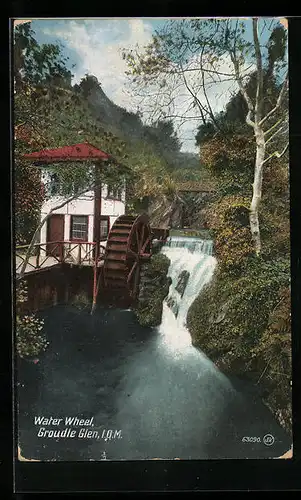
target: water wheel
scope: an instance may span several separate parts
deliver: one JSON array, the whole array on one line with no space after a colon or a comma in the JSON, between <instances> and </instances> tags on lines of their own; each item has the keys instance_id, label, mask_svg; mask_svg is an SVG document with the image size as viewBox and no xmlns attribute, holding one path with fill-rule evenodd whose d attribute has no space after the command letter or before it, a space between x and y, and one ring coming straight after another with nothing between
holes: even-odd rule
<instances>
[{"instance_id":1,"label":"water wheel","mask_svg":"<svg viewBox=\"0 0 301 500\"><path fill-rule=\"evenodd\" d=\"M111 292L115 296L120 296L131 301L136 299L139 291L140 269L142 261L149 259L151 254L151 247L152 235L149 223L149 217L145 214L137 216L122 215L116 219L109 233L104 258L103 276L105 293Z\"/></svg>"}]
</instances>

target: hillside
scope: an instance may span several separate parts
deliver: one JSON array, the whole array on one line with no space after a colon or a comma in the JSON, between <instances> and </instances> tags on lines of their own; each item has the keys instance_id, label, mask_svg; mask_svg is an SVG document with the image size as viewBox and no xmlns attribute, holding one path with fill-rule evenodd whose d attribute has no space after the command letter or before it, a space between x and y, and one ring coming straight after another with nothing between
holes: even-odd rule
<instances>
[{"instance_id":1,"label":"hillside","mask_svg":"<svg viewBox=\"0 0 301 500\"><path fill-rule=\"evenodd\" d=\"M151 126L143 124L142 120L138 113L133 113L117 105L106 95L95 76L88 75L82 80L80 84L74 86L74 90L82 95L88 102L92 115L114 134L127 141L134 144L141 143L148 143L156 153L163 157L169 168L200 170L200 165L199 158L197 154L181 151L181 144L174 130L172 122L160 122Z\"/></svg>"}]
</instances>

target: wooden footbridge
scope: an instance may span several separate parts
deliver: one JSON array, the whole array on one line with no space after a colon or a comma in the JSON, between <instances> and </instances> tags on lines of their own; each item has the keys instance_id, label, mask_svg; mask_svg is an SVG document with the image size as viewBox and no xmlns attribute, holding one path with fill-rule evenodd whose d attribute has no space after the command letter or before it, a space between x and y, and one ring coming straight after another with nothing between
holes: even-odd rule
<instances>
[{"instance_id":1,"label":"wooden footbridge","mask_svg":"<svg viewBox=\"0 0 301 500\"><path fill-rule=\"evenodd\" d=\"M24 278L58 266L88 266L93 269L93 303L95 306L100 287L105 295L116 297L117 302L119 298L128 303L135 301L139 290L140 273L141 265L150 259L152 253L153 239L157 240L163 244L169 235L169 229L150 228L148 214L141 214L136 216L122 215L117 218L110 231L107 240L101 244L96 242L53 241L49 243L38 243L32 246L32 254L27 260L26 266L22 273ZM20 277L20 273L24 265L29 245L16 247L15 262L16 277Z\"/></svg>"}]
</instances>

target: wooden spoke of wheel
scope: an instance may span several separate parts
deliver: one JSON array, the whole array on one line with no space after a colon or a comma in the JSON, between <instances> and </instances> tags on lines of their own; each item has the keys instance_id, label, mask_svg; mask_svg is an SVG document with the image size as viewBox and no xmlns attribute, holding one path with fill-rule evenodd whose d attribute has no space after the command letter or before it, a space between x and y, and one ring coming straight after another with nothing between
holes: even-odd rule
<instances>
[{"instance_id":1,"label":"wooden spoke of wheel","mask_svg":"<svg viewBox=\"0 0 301 500\"><path fill-rule=\"evenodd\" d=\"M139 286L140 272L140 261L145 258L144 254L145 250L151 242L151 235L148 216L145 213L138 216L120 216L113 224L109 233L104 258L103 274L104 276L104 286L109 290L118 290L123 294L127 293L132 299L136 298Z\"/></svg>"},{"instance_id":2,"label":"wooden spoke of wheel","mask_svg":"<svg viewBox=\"0 0 301 500\"><path fill-rule=\"evenodd\" d=\"M145 233L145 227L143 224L142 228L142 232L140 241L141 243L139 248L139 252L140 254L143 246L144 237Z\"/></svg>"},{"instance_id":3,"label":"wooden spoke of wheel","mask_svg":"<svg viewBox=\"0 0 301 500\"><path fill-rule=\"evenodd\" d=\"M140 242L139 237L138 227L137 227L135 232L136 236L137 250L138 254L139 252L139 246Z\"/></svg>"},{"instance_id":4,"label":"wooden spoke of wheel","mask_svg":"<svg viewBox=\"0 0 301 500\"><path fill-rule=\"evenodd\" d=\"M144 253L147 246L151 241L151 237L149 236L145 242L142 248L140 253L142 254Z\"/></svg>"},{"instance_id":5,"label":"wooden spoke of wheel","mask_svg":"<svg viewBox=\"0 0 301 500\"><path fill-rule=\"evenodd\" d=\"M127 279L127 283L129 283L134 272L138 265L138 262L137 261L135 262L134 263L131 270L130 271L130 272Z\"/></svg>"}]
</instances>

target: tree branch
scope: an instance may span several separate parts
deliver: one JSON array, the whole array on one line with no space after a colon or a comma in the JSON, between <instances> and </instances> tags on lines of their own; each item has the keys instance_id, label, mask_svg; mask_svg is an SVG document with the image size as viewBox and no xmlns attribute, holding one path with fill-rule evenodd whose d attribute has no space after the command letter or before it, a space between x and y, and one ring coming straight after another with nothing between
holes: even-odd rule
<instances>
[{"instance_id":1,"label":"tree branch","mask_svg":"<svg viewBox=\"0 0 301 500\"><path fill-rule=\"evenodd\" d=\"M163 116L167 119L172 118L180 118L184 120L184 121L193 120L200 120L199 116L190 116L182 115L168 114Z\"/></svg>"},{"instance_id":2,"label":"tree branch","mask_svg":"<svg viewBox=\"0 0 301 500\"><path fill-rule=\"evenodd\" d=\"M204 75L203 66L202 62L201 62L201 66L202 82L202 88L207 104L209 110L209 114L213 122L218 130L224 135L223 131L219 125L216 120L210 104L209 101L206 90L205 81ZM201 60L202 61L203 55L204 50L205 46L203 46L201 53Z\"/></svg>"},{"instance_id":3,"label":"tree branch","mask_svg":"<svg viewBox=\"0 0 301 500\"><path fill-rule=\"evenodd\" d=\"M264 132L264 136L265 136L271 132L274 128L281 124L284 120L284 118L282 118L276 122L270 129Z\"/></svg>"},{"instance_id":4,"label":"tree branch","mask_svg":"<svg viewBox=\"0 0 301 500\"><path fill-rule=\"evenodd\" d=\"M274 131L274 135L273 133L267 141L266 139L266 144L267 144L273 140L275 136L279 134L287 125L288 124L286 124L282 125L275 133Z\"/></svg>"},{"instance_id":5,"label":"tree branch","mask_svg":"<svg viewBox=\"0 0 301 500\"><path fill-rule=\"evenodd\" d=\"M259 123L262 117L263 98L263 77L262 58L258 36L258 19L254 17L252 21L253 23L253 37L255 50L257 69L257 88L256 92L255 111L255 123Z\"/></svg>"},{"instance_id":6,"label":"tree branch","mask_svg":"<svg viewBox=\"0 0 301 500\"><path fill-rule=\"evenodd\" d=\"M262 118L258 125L261 126L265 123L267 119L271 116L278 110L282 103L284 95L288 81L288 72L284 81L280 92L278 97L277 102L274 108L269 112L267 114L264 118Z\"/></svg>"},{"instance_id":7,"label":"tree branch","mask_svg":"<svg viewBox=\"0 0 301 500\"><path fill-rule=\"evenodd\" d=\"M200 111L203 122L205 125L206 121L205 120L203 111L207 112L207 111L202 104L195 94L192 91L187 82L182 65L180 65L180 66L182 70L182 74L184 82L186 88L193 98L196 104L197 104Z\"/></svg>"},{"instance_id":8,"label":"tree branch","mask_svg":"<svg viewBox=\"0 0 301 500\"><path fill-rule=\"evenodd\" d=\"M240 76L239 64L236 58L233 54L231 50L228 52L230 53L230 57L234 67L237 82L239 86L240 91L245 99L246 102L248 107L248 112L246 118L246 123L250 126L254 128L255 124L254 121L251 120L251 116L254 111L254 107L252 101L249 96L243 84L241 74Z\"/></svg>"},{"instance_id":9,"label":"tree branch","mask_svg":"<svg viewBox=\"0 0 301 500\"><path fill-rule=\"evenodd\" d=\"M280 154L278 151L273 152L269 157L268 157L264 160L263 164L270 160L273 157L280 158L285 154L288 149L289 145L289 141L284 148Z\"/></svg>"}]
</instances>

